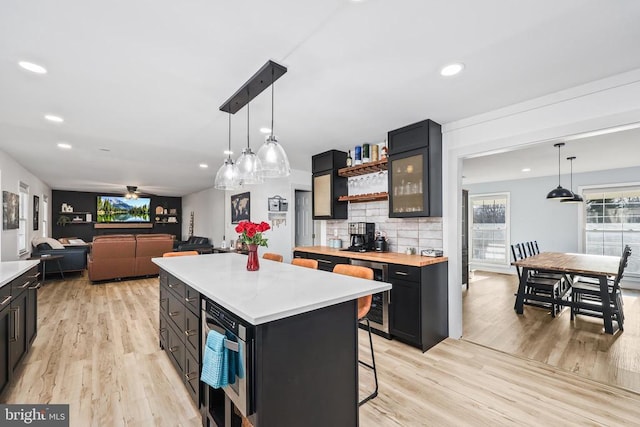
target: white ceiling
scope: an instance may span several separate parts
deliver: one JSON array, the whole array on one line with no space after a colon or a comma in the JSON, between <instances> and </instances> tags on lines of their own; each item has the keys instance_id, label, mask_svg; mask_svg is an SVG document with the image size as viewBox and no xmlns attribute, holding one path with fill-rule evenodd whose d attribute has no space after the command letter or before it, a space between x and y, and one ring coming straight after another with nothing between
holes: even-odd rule
<instances>
[{"instance_id":1,"label":"white ceiling","mask_svg":"<svg viewBox=\"0 0 640 427\"><path fill-rule=\"evenodd\" d=\"M182 195L212 186L227 143L227 116L217 108L270 58L290 69L276 84L276 131L295 169L310 170L310 155L332 148L346 149L357 144L384 140L387 131L426 118L445 123L640 67L640 2L633 0L606 2L598 0L496 0L402 1L380 0L354 1L242 0L233 2L156 0L89 2L85 0L3 0L0 12L0 148L56 189L95 191L124 191L125 185L138 185L142 191L163 195ZM264 138L257 129L270 123L270 97L266 91L251 104L251 142L256 149ZM246 107L232 118L232 145L237 155L246 143ZM463 73L455 78L442 78L438 68L455 60L467 64ZM45 76L33 75L17 67L18 60L37 62L50 70ZM65 122L57 126L42 119L45 112L65 117ZM70 152L55 148L60 140L74 145ZM202 161L211 165L204 171L197 166Z\"/></svg>"},{"instance_id":2,"label":"white ceiling","mask_svg":"<svg viewBox=\"0 0 640 427\"><path fill-rule=\"evenodd\" d=\"M540 143L511 151L498 153L492 153L463 160L463 184L471 184L519 179L553 175L558 176L558 148L553 146L557 142L565 142L560 152L560 165L562 175L569 175L571 168L571 164L567 157L574 156L573 169L574 174L592 171L640 166L640 128L635 128L594 136L578 137L570 140ZM561 183L566 187L568 183L565 176ZM526 167L529 171L523 171Z\"/></svg>"}]
</instances>

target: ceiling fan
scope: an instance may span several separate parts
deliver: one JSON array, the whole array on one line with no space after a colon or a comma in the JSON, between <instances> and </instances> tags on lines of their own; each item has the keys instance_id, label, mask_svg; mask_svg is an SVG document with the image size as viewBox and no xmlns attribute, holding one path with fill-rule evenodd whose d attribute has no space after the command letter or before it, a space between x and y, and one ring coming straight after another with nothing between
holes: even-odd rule
<instances>
[{"instance_id":1,"label":"ceiling fan","mask_svg":"<svg viewBox=\"0 0 640 427\"><path fill-rule=\"evenodd\" d=\"M137 186L126 186L127 190L127 192L124 197L127 199L137 199L138 197L138 193Z\"/></svg>"}]
</instances>

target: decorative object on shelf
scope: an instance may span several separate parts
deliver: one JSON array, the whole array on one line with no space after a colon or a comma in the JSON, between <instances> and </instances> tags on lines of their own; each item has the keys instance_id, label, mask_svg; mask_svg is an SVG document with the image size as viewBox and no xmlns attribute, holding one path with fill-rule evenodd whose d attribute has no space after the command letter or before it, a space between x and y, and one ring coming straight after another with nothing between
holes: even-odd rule
<instances>
[{"instance_id":1,"label":"decorative object on shelf","mask_svg":"<svg viewBox=\"0 0 640 427\"><path fill-rule=\"evenodd\" d=\"M39 228L39 196L35 195L33 197L33 230L38 230Z\"/></svg>"},{"instance_id":2,"label":"decorative object on shelf","mask_svg":"<svg viewBox=\"0 0 640 427\"><path fill-rule=\"evenodd\" d=\"M3 191L3 230L19 229L19 198L18 194L12 193L7 191Z\"/></svg>"},{"instance_id":3,"label":"decorative object on shelf","mask_svg":"<svg viewBox=\"0 0 640 427\"><path fill-rule=\"evenodd\" d=\"M242 221L250 221L250 192L240 193L242 194L231 195L231 220L232 224L236 224Z\"/></svg>"},{"instance_id":4,"label":"decorative object on shelf","mask_svg":"<svg viewBox=\"0 0 640 427\"><path fill-rule=\"evenodd\" d=\"M61 207L61 212L71 213L73 212L73 208L72 206L67 204L68 203L63 203Z\"/></svg>"},{"instance_id":5,"label":"decorative object on shelf","mask_svg":"<svg viewBox=\"0 0 640 427\"><path fill-rule=\"evenodd\" d=\"M355 146L354 151L354 160L353 164L356 165L361 165L362 163L362 150L361 146Z\"/></svg>"},{"instance_id":6,"label":"decorative object on shelf","mask_svg":"<svg viewBox=\"0 0 640 427\"><path fill-rule=\"evenodd\" d=\"M546 197L548 199L562 200L567 199L571 199L575 196L571 191L566 189L561 186L560 181L560 157L561 157L560 153L561 147L565 145L565 143L557 143L553 145L558 148L558 186L554 189L549 192Z\"/></svg>"},{"instance_id":7,"label":"decorative object on shelf","mask_svg":"<svg viewBox=\"0 0 640 427\"><path fill-rule=\"evenodd\" d=\"M583 203L584 201L582 197L574 192L573 191L573 168L572 170L573 160L577 159L576 158L575 156L570 156L572 157L567 157L567 160L570 160L571 164L570 175L570 190L573 194L573 197L569 199L565 199L561 200L561 203Z\"/></svg>"},{"instance_id":8,"label":"decorative object on shelf","mask_svg":"<svg viewBox=\"0 0 640 427\"><path fill-rule=\"evenodd\" d=\"M240 187L239 170L237 165L233 161L231 157L232 152L231 149L231 114L228 114L229 118L228 131L229 131L227 156L223 164L218 171L215 178L214 188L222 190L235 190Z\"/></svg>"},{"instance_id":9,"label":"decorative object on shelf","mask_svg":"<svg viewBox=\"0 0 640 427\"><path fill-rule=\"evenodd\" d=\"M277 211L279 212L283 211L284 212L288 211L288 201L284 198L278 195L275 195L275 196L268 198L268 210L271 212Z\"/></svg>"},{"instance_id":10,"label":"decorative object on shelf","mask_svg":"<svg viewBox=\"0 0 640 427\"><path fill-rule=\"evenodd\" d=\"M70 218L68 216L64 215L60 215L58 218L57 223L57 225L65 227L64 226L72 222Z\"/></svg>"},{"instance_id":11,"label":"decorative object on shelf","mask_svg":"<svg viewBox=\"0 0 640 427\"><path fill-rule=\"evenodd\" d=\"M124 196L127 199L137 199L138 197L137 186L126 186L127 190L127 191Z\"/></svg>"},{"instance_id":12,"label":"decorative object on shelf","mask_svg":"<svg viewBox=\"0 0 640 427\"><path fill-rule=\"evenodd\" d=\"M155 209L156 216L157 215L162 215L164 212L164 210L162 206L157 206Z\"/></svg>"},{"instance_id":13,"label":"decorative object on shelf","mask_svg":"<svg viewBox=\"0 0 640 427\"><path fill-rule=\"evenodd\" d=\"M169 210L169 214L172 215L177 215L177 209L173 208L172 208L170 209Z\"/></svg>"},{"instance_id":14,"label":"decorative object on shelf","mask_svg":"<svg viewBox=\"0 0 640 427\"><path fill-rule=\"evenodd\" d=\"M379 156L380 160L385 159L387 158L388 150L386 141L385 141L378 144L379 150Z\"/></svg>"},{"instance_id":15,"label":"decorative object on shelf","mask_svg":"<svg viewBox=\"0 0 640 427\"><path fill-rule=\"evenodd\" d=\"M271 99L271 134L266 138L265 142L258 151L257 155L261 163L263 177L268 178L272 178L285 177L290 175L290 164L286 153L283 148L278 142L274 134L274 87L273 76L275 71L272 67L272 82L271 86L272 90Z\"/></svg>"},{"instance_id":16,"label":"decorative object on shelf","mask_svg":"<svg viewBox=\"0 0 640 427\"><path fill-rule=\"evenodd\" d=\"M348 155L346 161L346 167L351 167L353 164L353 160L351 156L351 150L348 150Z\"/></svg>"},{"instance_id":17,"label":"decorative object on shelf","mask_svg":"<svg viewBox=\"0 0 640 427\"><path fill-rule=\"evenodd\" d=\"M248 256L247 265L246 267L248 271L257 271L259 268L259 261L257 252L258 246L268 246L267 239L263 237L263 233L267 231L271 228L268 223L263 221L259 223L255 223L248 221L242 221L235 227L235 231L241 234L237 240L247 245L249 251Z\"/></svg>"},{"instance_id":18,"label":"decorative object on shelf","mask_svg":"<svg viewBox=\"0 0 640 427\"><path fill-rule=\"evenodd\" d=\"M86 213L88 214L84 214L86 215L85 220L87 222L92 222L92 214L90 213Z\"/></svg>"}]
</instances>

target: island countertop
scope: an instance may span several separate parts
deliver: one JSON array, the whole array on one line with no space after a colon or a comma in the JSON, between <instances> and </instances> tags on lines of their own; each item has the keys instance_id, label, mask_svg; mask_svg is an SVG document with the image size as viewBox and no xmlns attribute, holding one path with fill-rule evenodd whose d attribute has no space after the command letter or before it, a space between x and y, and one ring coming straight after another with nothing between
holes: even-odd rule
<instances>
[{"instance_id":1,"label":"island countertop","mask_svg":"<svg viewBox=\"0 0 640 427\"><path fill-rule=\"evenodd\" d=\"M30 269L35 266L39 264L39 260L25 260L23 261L12 261L0 262L0 287L4 286Z\"/></svg>"},{"instance_id":2,"label":"island countertop","mask_svg":"<svg viewBox=\"0 0 640 427\"><path fill-rule=\"evenodd\" d=\"M233 253L161 258L152 258L153 262L206 297L219 304L251 324L258 325L352 300L368 295L391 289L391 284L346 276L263 259L260 259L260 270L252 272L246 270L247 257Z\"/></svg>"},{"instance_id":3,"label":"island countertop","mask_svg":"<svg viewBox=\"0 0 640 427\"><path fill-rule=\"evenodd\" d=\"M377 262L411 266L420 267L449 261L447 257L429 257L418 255L409 255L391 252L352 252L324 246L303 246L294 248L295 251L334 256Z\"/></svg>"}]
</instances>

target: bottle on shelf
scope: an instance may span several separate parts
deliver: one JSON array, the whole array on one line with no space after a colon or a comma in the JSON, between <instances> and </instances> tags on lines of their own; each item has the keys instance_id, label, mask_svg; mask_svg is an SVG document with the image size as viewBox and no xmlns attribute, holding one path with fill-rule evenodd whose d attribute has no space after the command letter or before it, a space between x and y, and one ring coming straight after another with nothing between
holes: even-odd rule
<instances>
[{"instance_id":1,"label":"bottle on shelf","mask_svg":"<svg viewBox=\"0 0 640 427\"><path fill-rule=\"evenodd\" d=\"M366 143L365 142L362 146L362 163L367 163L371 161L370 154L370 144Z\"/></svg>"},{"instance_id":2,"label":"bottle on shelf","mask_svg":"<svg viewBox=\"0 0 640 427\"><path fill-rule=\"evenodd\" d=\"M361 150L362 150L361 146L356 146L354 150L354 165L358 165L362 164Z\"/></svg>"},{"instance_id":3,"label":"bottle on shelf","mask_svg":"<svg viewBox=\"0 0 640 427\"><path fill-rule=\"evenodd\" d=\"M348 154L346 161L346 165L347 167L351 167L353 163L353 159L352 159L350 150L349 149Z\"/></svg>"}]
</instances>

